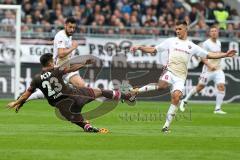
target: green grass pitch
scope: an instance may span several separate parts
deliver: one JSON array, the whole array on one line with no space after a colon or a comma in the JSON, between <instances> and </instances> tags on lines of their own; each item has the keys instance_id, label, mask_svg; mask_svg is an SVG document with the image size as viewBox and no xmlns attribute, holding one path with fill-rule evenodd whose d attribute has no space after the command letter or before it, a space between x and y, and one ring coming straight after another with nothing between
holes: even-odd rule
<instances>
[{"instance_id":1,"label":"green grass pitch","mask_svg":"<svg viewBox=\"0 0 240 160\"><path fill-rule=\"evenodd\" d=\"M183 114L179 112L177 119L175 119L171 127L171 133L167 134L161 133L161 128L164 122L163 116L167 111L169 103L157 102L138 102L136 107L130 107L125 104L121 104L113 111L97 119L91 120L92 124L97 127L105 127L110 130L110 134L93 134L85 133L78 127L65 121L60 120L55 116L54 109L48 105L46 101L32 101L25 105L17 115L13 110L9 110L3 107L8 102L2 100L0 103L0 160L53 160L57 159L61 160L65 160L69 159L74 160L78 159L81 160L121 160L125 159L138 160L153 160L157 159L166 160L193 160L197 159L202 160L211 160L215 159L220 160L235 160L240 159L240 105L236 103L224 105L224 110L229 113L226 115L213 115L213 104L190 104L187 112ZM97 106L97 101L90 105L85 108Z\"/></svg>"}]
</instances>

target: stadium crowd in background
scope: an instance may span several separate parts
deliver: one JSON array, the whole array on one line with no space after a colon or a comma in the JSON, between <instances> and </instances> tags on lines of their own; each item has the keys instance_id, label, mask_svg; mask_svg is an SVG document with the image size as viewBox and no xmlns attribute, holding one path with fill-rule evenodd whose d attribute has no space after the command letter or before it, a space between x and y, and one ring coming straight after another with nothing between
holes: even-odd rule
<instances>
[{"instance_id":1,"label":"stadium crowd in background","mask_svg":"<svg viewBox=\"0 0 240 160\"><path fill-rule=\"evenodd\" d=\"M82 33L86 32L86 28L82 27L83 25L98 26L90 31L94 33L114 34L117 33L124 34L128 33L135 34L145 34L168 35L172 33L166 32L173 27L176 21L181 20L187 20L194 31L195 29L194 36L198 36L205 35L205 30L214 23L218 23L221 30L229 30L231 31L240 29L239 17L236 10L232 9L221 1L217 0L206 0L202 1L196 0L187 0L186 2L191 6L190 9L176 0L137 0L133 1L129 0L55 0L40 0L36 1L32 0L2 0L2 4L21 4L23 9L22 14L22 22L28 25L23 25L22 28L23 32L56 32L52 26L58 26L63 25L66 17L72 16L76 18L78 26L80 27L78 32ZM11 10L4 13L0 13L0 22L6 24L13 24L14 15ZM224 35L226 37L232 37L233 35L229 32ZM116 28L101 28L101 26L113 26ZM156 29L152 29L140 28L141 27L156 27ZM133 29L126 29L126 27L137 27ZM230 23L226 23L225 20L233 21ZM239 37L240 35L234 35Z\"/></svg>"}]
</instances>

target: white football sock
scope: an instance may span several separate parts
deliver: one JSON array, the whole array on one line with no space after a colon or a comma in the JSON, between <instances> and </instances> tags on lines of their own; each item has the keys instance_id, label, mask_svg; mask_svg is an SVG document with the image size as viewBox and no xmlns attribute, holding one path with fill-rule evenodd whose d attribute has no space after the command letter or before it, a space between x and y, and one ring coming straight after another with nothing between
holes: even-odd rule
<instances>
[{"instance_id":1,"label":"white football sock","mask_svg":"<svg viewBox=\"0 0 240 160\"><path fill-rule=\"evenodd\" d=\"M178 109L177 106L176 106L172 104L171 104L167 113L166 117L166 121L163 127L163 128L168 127L169 127L174 117L175 116Z\"/></svg>"},{"instance_id":2,"label":"white football sock","mask_svg":"<svg viewBox=\"0 0 240 160\"><path fill-rule=\"evenodd\" d=\"M151 91L157 90L157 84L156 83L153 83L146 85L140 88L139 88L138 92L141 93Z\"/></svg>"},{"instance_id":3,"label":"white football sock","mask_svg":"<svg viewBox=\"0 0 240 160\"><path fill-rule=\"evenodd\" d=\"M36 99L44 99L45 97L43 93L42 94L41 90L37 89L26 101L28 101Z\"/></svg>"},{"instance_id":4,"label":"white football sock","mask_svg":"<svg viewBox=\"0 0 240 160\"><path fill-rule=\"evenodd\" d=\"M225 94L225 92L223 91L217 91L216 99L216 103L215 110L220 110L221 109L221 105L222 105Z\"/></svg>"},{"instance_id":5,"label":"white football sock","mask_svg":"<svg viewBox=\"0 0 240 160\"><path fill-rule=\"evenodd\" d=\"M188 101L192 96L196 94L197 90L196 92L196 87L193 87L192 89L187 95L184 99L184 101Z\"/></svg>"}]
</instances>

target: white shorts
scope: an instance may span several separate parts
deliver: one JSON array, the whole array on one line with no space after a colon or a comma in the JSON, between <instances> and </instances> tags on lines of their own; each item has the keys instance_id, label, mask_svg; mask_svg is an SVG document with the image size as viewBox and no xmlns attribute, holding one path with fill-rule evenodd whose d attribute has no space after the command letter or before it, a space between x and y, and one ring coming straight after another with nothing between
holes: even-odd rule
<instances>
[{"instance_id":1,"label":"white shorts","mask_svg":"<svg viewBox=\"0 0 240 160\"><path fill-rule=\"evenodd\" d=\"M199 80L199 84L206 85L211 81L214 81L215 84L219 84L221 83L225 84L225 76L223 71L221 70L216 70L218 71L210 72L206 71L202 72L202 74L200 76Z\"/></svg>"},{"instance_id":2,"label":"white shorts","mask_svg":"<svg viewBox=\"0 0 240 160\"><path fill-rule=\"evenodd\" d=\"M71 83L69 82L71 77L75 75L79 75L80 77L79 71L74 71L76 72L71 72L64 75L63 74L63 78L67 83Z\"/></svg>"},{"instance_id":3,"label":"white shorts","mask_svg":"<svg viewBox=\"0 0 240 160\"><path fill-rule=\"evenodd\" d=\"M172 72L168 71L167 72L163 74L160 78L160 80L168 82L171 86L171 87L170 91L173 92L177 90L181 91L183 93L184 86L185 80L182 79L173 74Z\"/></svg>"}]
</instances>

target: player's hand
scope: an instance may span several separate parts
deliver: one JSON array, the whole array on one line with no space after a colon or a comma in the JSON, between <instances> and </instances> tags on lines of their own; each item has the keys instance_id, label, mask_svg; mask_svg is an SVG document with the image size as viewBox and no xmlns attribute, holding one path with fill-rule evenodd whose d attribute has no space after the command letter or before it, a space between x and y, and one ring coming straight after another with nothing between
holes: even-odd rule
<instances>
[{"instance_id":1,"label":"player's hand","mask_svg":"<svg viewBox=\"0 0 240 160\"><path fill-rule=\"evenodd\" d=\"M237 51L235 50L228 50L226 54L226 57L232 57L236 55Z\"/></svg>"},{"instance_id":2,"label":"player's hand","mask_svg":"<svg viewBox=\"0 0 240 160\"><path fill-rule=\"evenodd\" d=\"M135 53L138 49L139 51L139 47L141 46L133 46L130 48L130 52L133 53Z\"/></svg>"},{"instance_id":3,"label":"player's hand","mask_svg":"<svg viewBox=\"0 0 240 160\"><path fill-rule=\"evenodd\" d=\"M7 104L7 108L11 109L15 109L16 114L17 113L21 107L22 105L21 104L17 104L16 101L12 101L14 102L11 102Z\"/></svg>"},{"instance_id":4,"label":"player's hand","mask_svg":"<svg viewBox=\"0 0 240 160\"><path fill-rule=\"evenodd\" d=\"M73 40L72 42L72 46L75 50L78 46L78 44L76 40Z\"/></svg>"}]
</instances>

